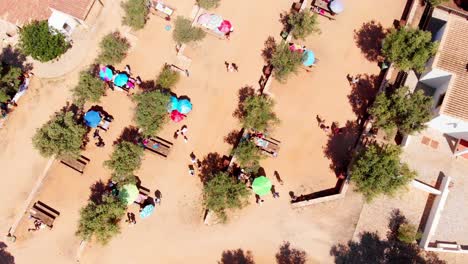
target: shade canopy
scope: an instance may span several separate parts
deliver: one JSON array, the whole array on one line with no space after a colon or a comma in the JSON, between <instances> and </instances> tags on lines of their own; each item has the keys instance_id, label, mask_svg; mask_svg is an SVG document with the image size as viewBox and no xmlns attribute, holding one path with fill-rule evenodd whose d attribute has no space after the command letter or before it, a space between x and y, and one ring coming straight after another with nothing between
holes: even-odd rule
<instances>
[{"instance_id":1,"label":"shade canopy","mask_svg":"<svg viewBox=\"0 0 468 264\"><path fill-rule=\"evenodd\" d=\"M177 110L173 110L171 113L170 117L174 122L178 122L182 121L185 117L185 115L184 115L178 111Z\"/></svg>"},{"instance_id":2,"label":"shade canopy","mask_svg":"<svg viewBox=\"0 0 468 264\"><path fill-rule=\"evenodd\" d=\"M111 80L113 76L113 72L110 68L106 67L100 67L99 73L99 77L103 80L105 81L109 81Z\"/></svg>"},{"instance_id":3,"label":"shade canopy","mask_svg":"<svg viewBox=\"0 0 468 264\"><path fill-rule=\"evenodd\" d=\"M141 219L142 218L146 218L152 214L154 212L155 206L151 204L146 205L141 211L140 214Z\"/></svg>"},{"instance_id":4,"label":"shade canopy","mask_svg":"<svg viewBox=\"0 0 468 264\"><path fill-rule=\"evenodd\" d=\"M179 106L179 100L174 96L170 96L170 99L167 109L170 114L173 110L177 110Z\"/></svg>"},{"instance_id":5,"label":"shade canopy","mask_svg":"<svg viewBox=\"0 0 468 264\"><path fill-rule=\"evenodd\" d=\"M315 54L310 50L305 50L303 54L302 61L303 61L303 65L307 67L312 66L315 62Z\"/></svg>"},{"instance_id":6,"label":"shade canopy","mask_svg":"<svg viewBox=\"0 0 468 264\"><path fill-rule=\"evenodd\" d=\"M201 15L200 15L198 19L197 20L198 23L204 26L206 26L209 22L211 18L211 14L206 13Z\"/></svg>"},{"instance_id":7,"label":"shade canopy","mask_svg":"<svg viewBox=\"0 0 468 264\"><path fill-rule=\"evenodd\" d=\"M331 11L337 14L342 12L343 10L344 12L344 6L342 0L334 0L330 3L329 7Z\"/></svg>"},{"instance_id":8,"label":"shade canopy","mask_svg":"<svg viewBox=\"0 0 468 264\"><path fill-rule=\"evenodd\" d=\"M85 123L88 127L95 128L98 126L101 121L101 117L98 111L89 110L84 116Z\"/></svg>"},{"instance_id":9,"label":"shade canopy","mask_svg":"<svg viewBox=\"0 0 468 264\"><path fill-rule=\"evenodd\" d=\"M272 185L271 181L267 178L265 176L261 176L256 178L255 178L252 184L252 188L254 192L255 193L261 196L268 194L270 192Z\"/></svg>"},{"instance_id":10,"label":"shade canopy","mask_svg":"<svg viewBox=\"0 0 468 264\"><path fill-rule=\"evenodd\" d=\"M127 185L123 185L119 192L119 198L128 205L132 204L138 197L139 193L139 191L136 185L132 184L125 184Z\"/></svg>"},{"instance_id":11,"label":"shade canopy","mask_svg":"<svg viewBox=\"0 0 468 264\"><path fill-rule=\"evenodd\" d=\"M209 22L206 25L206 27L212 30L216 30L220 25L221 27L222 21L223 23L223 18L220 16L215 14L211 14Z\"/></svg>"},{"instance_id":12,"label":"shade canopy","mask_svg":"<svg viewBox=\"0 0 468 264\"><path fill-rule=\"evenodd\" d=\"M192 109L192 104L189 100L185 99L181 99L183 100L179 100L178 103L177 109L180 113L185 115L189 113Z\"/></svg>"},{"instance_id":13,"label":"shade canopy","mask_svg":"<svg viewBox=\"0 0 468 264\"><path fill-rule=\"evenodd\" d=\"M119 87L122 87L127 84L129 78L127 74L123 73L119 73L115 78L114 80L114 84Z\"/></svg>"},{"instance_id":14,"label":"shade canopy","mask_svg":"<svg viewBox=\"0 0 468 264\"><path fill-rule=\"evenodd\" d=\"M223 20L221 24L218 28L218 29L220 32L227 33L231 31L232 27L231 22L227 20Z\"/></svg>"}]
</instances>

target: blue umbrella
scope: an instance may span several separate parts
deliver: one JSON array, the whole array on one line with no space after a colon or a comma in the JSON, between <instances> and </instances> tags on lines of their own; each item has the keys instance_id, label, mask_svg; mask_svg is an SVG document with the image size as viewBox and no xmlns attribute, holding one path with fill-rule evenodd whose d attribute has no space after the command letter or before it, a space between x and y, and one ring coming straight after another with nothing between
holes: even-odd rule
<instances>
[{"instance_id":1,"label":"blue umbrella","mask_svg":"<svg viewBox=\"0 0 468 264\"><path fill-rule=\"evenodd\" d=\"M337 14L342 12L343 10L344 12L344 6L341 0L333 0L330 4L330 6L329 6L332 12L336 13Z\"/></svg>"},{"instance_id":2,"label":"blue umbrella","mask_svg":"<svg viewBox=\"0 0 468 264\"><path fill-rule=\"evenodd\" d=\"M185 99L181 99L183 100L179 100L178 108L177 109L180 113L184 114L184 115L189 113L192 109L192 104L189 100Z\"/></svg>"},{"instance_id":3,"label":"blue umbrella","mask_svg":"<svg viewBox=\"0 0 468 264\"><path fill-rule=\"evenodd\" d=\"M168 105L167 109L169 113L173 111L173 110L177 110L179 106L179 101L175 96L171 96L170 99L170 101Z\"/></svg>"},{"instance_id":4,"label":"blue umbrella","mask_svg":"<svg viewBox=\"0 0 468 264\"><path fill-rule=\"evenodd\" d=\"M117 75L114 80L114 84L119 87L121 87L125 85L128 81L128 75L123 73L121 73Z\"/></svg>"},{"instance_id":5,"label":"blue umbrella","mask_svg":"<svg viewBox=\"0 0 468 264\"><path fill-rule=\"evenodd\" d=\"M101 117L99 113L100 112L94 111L89 111L85 114L84 118L86 125L90 127L95 128L98 126L101 121Z\"/></svg>"},{"instance_id":6,"label":"blue umbrella","mask_svg":"<svg viewBox=\"0 0 468 264\"><path fill-rule=\"evenodd\" d=\"M302 61L304 66L308 67L313 65L315 61L315 55L312 51L308 50L305 50L303 54Z\"/></svg>"},{"instance_id":7,"label":"blue umbrella","mask_svg":"<svg viewBox=\"0 0 468 264\"><path fill-rule=\"evenodd\" d=\"M105 81L110 81L112 79L113 75L113 73L111 69L107 67L102 67L101 69L100 67L99 74L100 78Z\"/></svg>"},{"instance_id":8,"label":"blue umbrella","mask_svg":"<svg viewBox=\"0 0 468 264\"><path fill-rule=\"evenodd\" d=\"M152 214L155 208L154 205L150 204L148 205L147 205L141 210L140 215L141 218L146 218Z\"/></svg>"}]
</instances>

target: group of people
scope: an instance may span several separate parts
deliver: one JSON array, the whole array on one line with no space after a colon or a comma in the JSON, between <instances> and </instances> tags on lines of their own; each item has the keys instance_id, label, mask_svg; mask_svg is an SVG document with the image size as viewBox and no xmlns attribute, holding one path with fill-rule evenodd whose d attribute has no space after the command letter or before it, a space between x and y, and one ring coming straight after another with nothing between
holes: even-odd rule
<instances>
[{"instance_id":1,"label":"group of people","mask_svg":"<svg viewBox=\"0 0 468 264\"><path fill-rule=\"evenodd\" d=\"M238 68L237 64L233 63L229 63L226 61L224 62L226 67L227 72L231 72L235 71L238 72Z\"/></svg>"},{"instance_id":2,"label":"group of people","mask_svg":"<svg viewBox=\"0 0 468 264\"><path fill-rule=\"evenodd\" d=\"M117 71L113 66L109 65L105 66L106 65L99 65L99 71L106 71L106 69L110 69L112 72L112 78L103 78L104 81L108 84L111 89L123 89L127 91L128 91L128 95L132 95L136 86L141 84L142 82L140 77L139 76L135 77L132 77L131 69L129 65L125 65L124 71ZM128 79L127 80L123 85L121 84L116 83L116 79L120 74L124 74L127 75Z\"/></svg>"},{"instance_id":3,"label":"group of people","mask_svg":"<svg viewBox=\"0 0 468 264\"><path fill-rule=\"evenodd\" d=\"M325 120L321 117L318 114L316 117L318 124L321 129L327 133L331 132L330 131L334 134L332 135L338 135L343 133L344 132L344 128L340 128L336 122L332 122L331 127L327 125L325 125Z\"/></svg>"},{"instance_id":4,"label":"group of people","mask_svg":"<svg viewBox=\"0 0 468 264\"><path fill-rule=\"evenodd\" d=\"M174 134L174 139L177 139L179 135L182 135L185 143L189 142L188 141L187 133L188 131L188 127L185 125L184 124L181 128L181 129L176 130L176 132Z\"/></svg>"},{"instance_id":5,"label":"group of people","mask_svg":"<svg viewBox=\"0 0 468 264\"><path fill-rule=\"evenodd\" d=\"M35 220L33 222L34 226L33 228L29 228L28 231L31 232L39 231L39 230L44 228L47 226L40 220L35 218L31 218Z\"/></svg>"},{"instance_id":6,"label":"group of people","mask_svg":"<svg viewBox=\"0 0 468 264\"><path fill-rule=\"evenodd\" d=\"M98 141L94 144L98 147L104 147L105 145L105 144L102 138L99 134L99 130L97 129L96 129L93 135L93 138Z\"/></svg>"}]
</instances>

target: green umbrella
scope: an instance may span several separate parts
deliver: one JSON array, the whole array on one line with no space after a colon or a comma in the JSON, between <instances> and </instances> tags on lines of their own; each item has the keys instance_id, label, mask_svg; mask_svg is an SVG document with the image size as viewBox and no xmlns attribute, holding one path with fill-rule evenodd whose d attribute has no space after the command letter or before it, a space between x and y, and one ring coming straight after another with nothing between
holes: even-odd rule
<instances>
[{"instance_id":1,"label":"green umbrella","mask_svg":"<svg viewBox=\"0 0 468 264\"><path fill-rule=\"evenodd\" d=\"M119 194L119 198L123 201L128 205L132 204L138 197L139 193L139 191L136 185L132 184L127 184L121 187Z\"/></svg>"},{"instance_id":2,"label":"green umbrella","mask_svg":"<svg viewBox=\"0 0 468 264\"><path fill-rule=\"evenodd\" d=\"M268 194L270 192L272 185L271 181L267 178L265 176L262 176L255 178L252 185L252 188L255 193L261 196Z\"/></svg>"}]
</instances>

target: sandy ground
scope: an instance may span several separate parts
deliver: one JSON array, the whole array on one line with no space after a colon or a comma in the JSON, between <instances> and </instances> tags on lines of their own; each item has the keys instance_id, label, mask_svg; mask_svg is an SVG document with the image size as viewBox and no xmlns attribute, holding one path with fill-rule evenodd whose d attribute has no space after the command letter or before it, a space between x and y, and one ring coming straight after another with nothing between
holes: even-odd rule
<instances>
[{"instance_id":1,"label":"sandy ground","mask_svg":"<svg viewBox=\"0 0 468 264\"><path fill-rule=\"evenodd\" d=\"M223 140L227 134L240 126L232 114L237 105L237 93L239 88L257 83L264 62L260 55L268 35L278 38L280 30L279 14L289 8L291 1L244 1L224 1L216 12L233 22L236 29L230 41L222 41L211 36L191 47L190 78L183 77L173 92L191 97L194 108L185 122L178 124L169 123L158 135L174 142L173 150L167 161L147 153L141 168L137 173L144 186L153 191L159 189L163 195L162 204L148 220L139 220L135 227L122 226L122 233L104 247L92 243L85 248L80 263L128 263L153 260L163 263L181 263L189 259L195 263L213 263L221 258L222 251L236 249L251 250L256 263L272 263L282 241L290 241L292 246L308 251L309 263L328 263L333 261L328 251L333 244L346 241L352 237L362 203L360 196L350 192L347 199L297 210L291 209L287 192L309 192L332 187L336 180L323 151L328 137L316 126L315 115L319 114L329 122L337 121L341 124L356 119L349 104L347 97L351 90L345 74L375 74L379 71L376 65L365 60L353 41L353 30L359 29L362 23L375 19L387 26L400 16L405 3L387 0L383 3L367 0L352 4L336 21L321 20L322 35L308 39L305 44L317 54L321 64L311 73L293 76L286 85L273 83L273 92L277 105L276 111L282 122L272 135L283 142L279 158L264 160L262 164L271 179L274 170L278 170L286 184L276 187L282 197L277 200L267 196L262 207L256 206L252 197L252 205L235 214L228 224L209 227L202 225L201 186L199 178L188 175L189 155L192 151L201 159L209 153L217 152L221 155L229 153L230 146ZM47 258L50 263L74 263L79 241L74 235L78 219L78 211L87 201L90 186L96 181L109 179L110 172L101 166L112 151L112 143L132 121L134 103L123 93L111 92L99 104L116 119L107 133L101 133L107 146L100 150L91 143L83 154L92 160L83 176L57 163L53 165L47 179L35 200L41 200L61 212L52 231L45 230L34 234L27 234L27 219L18 228L18 241L8 247L19 264ZM30 138L34 129L46 121L52 112L63 105L70 86L64 86L59 79L56 86L48 84L36 89L37 100L24 101L29 107L16 109L34 114L34 120L25 122L27 115L23 112L24 120L10 119L2 153L2 168L6 168L10 180L20 173L19 179L7 181L8 189L17 191L2 195L1 214L10 216L2 221L2 227L11 225L13 211L17 213L31 183L47 163L31 147ZM134 73L139 75L145 80L154 79L165 62L176 63L171 33L164 30L166 21L153 16L143 30L136 33L136 45L121 66L130 64ZM172 139L172 133L184 123L189 126L189 143ZM173 4L181 15L189 16L192 5L181 1ZM226 73L223 61L234 62L239 66L239 73ZM33 166L19 166L29 159Z\"/></svg>"}]
</instances>

